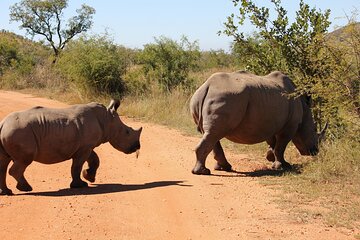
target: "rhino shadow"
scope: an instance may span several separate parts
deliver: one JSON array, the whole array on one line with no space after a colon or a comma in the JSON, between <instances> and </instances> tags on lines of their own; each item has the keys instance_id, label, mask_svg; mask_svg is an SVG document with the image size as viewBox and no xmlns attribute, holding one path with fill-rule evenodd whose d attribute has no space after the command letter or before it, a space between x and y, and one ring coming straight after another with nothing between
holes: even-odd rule
<instances>
[{"instance_id":1,"label":"rhino shadow","mask_svg":"<svg viewBox=\"0 0 360 240\"><path fill-rule=\"evenodd\" d=\"M268 176L279 177L283 176L283 175L291 173L292 174L301 174L302 172L303 166L304 168L303 164L293 164L291 170L276 170L269 168L256 169L252 171L241 171L233 170L229 172L232 175L226 174L211 174L212 176L225 177L264 177Z\"/></svg>"},{"instance_id":2,"label":"rhino shadow","mask_svg":"<svg viewBox=\"0 0 360 240\"><path fill-rule=\"evenodd\" d=\"M35 192L16 194L16 196L27 195L40 196L59 197L64 196L87 195L93 195L114 193L132 191L143 190L162 187L174 186L191 187L192 185L183 184L185 181L159 181L155 182L151 182L142 184L120 184L116 183L98 184L92 184L88 187L82 188L69 188L53 191Z\"/></svg>"}]
</instances>

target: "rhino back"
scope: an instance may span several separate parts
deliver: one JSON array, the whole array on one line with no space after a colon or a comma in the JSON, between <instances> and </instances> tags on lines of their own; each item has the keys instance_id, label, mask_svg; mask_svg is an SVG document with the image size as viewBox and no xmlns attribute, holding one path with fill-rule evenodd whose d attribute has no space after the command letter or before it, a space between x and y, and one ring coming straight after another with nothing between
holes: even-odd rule
<instances>
[{"instance_id":1,"label":"rhino back","mask_svg":"<svg viewBox=\"0 0 360 240\"><path fill-rule=\"evenodd\" d=\"M99 122L100 115L103 111L105 116L106 109L100 105L90 104L77 105L64 109L57 109L37 107L24 111L12 113L3 121L3 126L1 132L1 141L6 152L13 158L22 158L26 157L44 163L56 163L70 158L76 151L85 146L97 147L101 143L103 136L103 130Z\"/></svg>"},{"instance_id":2,"label":"rhino back","mask_svg":"<svg viewBox=\"0 0 360 240\"><path fill-rule=\"evenodd\" d=\"M244 72L238 72L234 73L223 73L215 74L206 81L209 88L203 107L202 113L204 118L203 124L205 128L211 128L215 131L222 131L226 127L228 132L226 137L234 142L251 144L265 141L284 128L290 123L294 125L298 124L299 117L294 115L294 110L299 107L299 103L295 100L290 100L285 94L293 91L292 86L285 78L278 73L262 77Z\"/></svg>"}]
</instances>

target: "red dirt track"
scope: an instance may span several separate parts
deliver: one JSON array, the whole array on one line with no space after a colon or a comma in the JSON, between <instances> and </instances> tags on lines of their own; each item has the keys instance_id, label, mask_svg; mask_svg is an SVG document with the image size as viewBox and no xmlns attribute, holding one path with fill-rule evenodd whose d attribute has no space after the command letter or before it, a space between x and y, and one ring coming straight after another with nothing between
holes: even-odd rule
<instances>
[{"instance_id":1,"label":"red dirt track","mask_svg":"<svg viewBox=\"0 0 360 240\"><path fill-rule=\"evenodd\" d=\"M13 190L15 196L0 196L0 240L17 240L58 239L73 240L92 239L96 240L107 239L151 239L155 240L168 239L182 240L193 239L220 240L249 239L354 239L353 234L348 231L341 231L326 226L317 219L304 223L289 213L280 209L276 203L275 191L260 184L259 177L251 177L248 173L267 164L265 160L259 166L259 161L251 161L248 156L226 152L229 161L238 172L226 173L212 170L211 176L197 176L190 173L195 161L194 149L200 138L184 136L180 132L157 125L135 121L122 117L123 122L135 128L143 126L140 156L136 159L135 154L126 155L114 149L107 143L95 149L100 158L100 166L95 183L84 189L68 189L71 181L70 170L71 160L59 164L47 165L32 163L24 173L34 190L29 193L17 191L15 181L11 176L7 176L8 187ZM13 111L23 110L38 105L53 107L63 107L67 104L14 92L0 91L0 119ZM206 165L212 169L214 161L210 155Z\"/></svg>"}]
</instances>

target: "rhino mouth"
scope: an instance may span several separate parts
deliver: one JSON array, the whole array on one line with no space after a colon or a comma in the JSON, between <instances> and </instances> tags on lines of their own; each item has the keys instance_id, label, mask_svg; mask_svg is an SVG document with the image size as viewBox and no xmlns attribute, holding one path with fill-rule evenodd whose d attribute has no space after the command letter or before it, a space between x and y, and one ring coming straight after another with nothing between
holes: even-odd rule
<instances>
[{"instance_id":1,"label":"rhino mouth","mask_svg":"<svg viewBox=\"0 0 360 240\"><path fill-rule=\"evenodd\" d=\"M319 152L318 147L314 146L314 147L306 149L301 149L303 150L298 149L301 155L306 156L316 156L318 153Z\"/></svg>"},{"instance_id":2,"label":"rhino mouth","mask_svg":"<svg viewBox=\"0 0 360 240\"><path fill-rule=\"evenodd\" d=\"M309 150L309 155L314 156L316 156L317 155L319 151L317 147L314 147Z\"/></svg>"},{"instance_id":3,"label":"rhino mouth","mask_svg":"<svg viewBox=\"0 0 360 240\"><path fill-rule=\"evenodd\" d=\"M126 154L130 154L134 152L135 152L140 149L140 143L138 142L136 143L130 147L130 148L123 152Z\"/></svg>"},{"instance_id":4,"label":"rhino mouth","mask_svg":"<svg viewBox=\"0 0 360 240\"><path fill-rule=\"evenodd\" d=\"M312 148L305 150L307 151L303 151L299 152L302 154L300 155L311 156L315 156L317 155L319 151L317 147L312 147Z\"/></svg>"}]
</instances>

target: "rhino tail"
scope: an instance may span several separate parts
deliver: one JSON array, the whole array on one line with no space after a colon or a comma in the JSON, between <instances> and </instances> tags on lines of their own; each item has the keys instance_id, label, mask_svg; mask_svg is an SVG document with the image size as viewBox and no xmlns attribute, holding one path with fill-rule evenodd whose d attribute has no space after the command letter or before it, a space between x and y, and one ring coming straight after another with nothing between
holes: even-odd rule
<instances>
[{"instance_id":1,"label":"rhino tail","mask_svg":"<svg viewBox=\"0 0 360 240\"><path fill-rule=\"evenodd\" d=\"M1 139L0 141L0 155L8 157L10 157L7 152L6 152L4 148ZM3 122L0 122L0 134L1 136L1 132L3 127Z\"/></svg>"},{"instance_id":2,"label":"rhino tail","mask_svg":"<svg viewBox=\"0 0 360 240\"><path fill-rule=\"evenodd\" d=\"M196 122L197 122L197 131L198 131L203 134L204 134L204 131L202 126L203 120L203 118L202 113L205 100L209 90L209 86L208 85L203 89L202 90L200 94L201 100L200 102L199 100L198 113L198 118Z\"/></svg>"}]
</instances>

